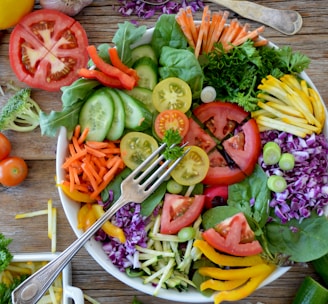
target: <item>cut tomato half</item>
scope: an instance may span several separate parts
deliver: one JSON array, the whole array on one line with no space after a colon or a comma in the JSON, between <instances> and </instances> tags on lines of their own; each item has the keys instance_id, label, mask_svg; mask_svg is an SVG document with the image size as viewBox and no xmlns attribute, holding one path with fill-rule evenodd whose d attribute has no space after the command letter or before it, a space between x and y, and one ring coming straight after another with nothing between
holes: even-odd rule
<instances>
[{"instance_id":1,"label":"cut tomato half","mask_svg":"<svg viewBox=\"0 0 328 304\"><path fill-rule=\"evenodd\" d=\"M198 217L201 213L204 206L205 199L205 195L195 195L195 197L186 197L181 195L171 194L167 193L165 196L161 219L161 223L160 232L164 234L176 234L183 228L191 225Z\"/></svg>"},{"instance_id":2,"label":"cut tomato half","mask_svg":"<svg viewBox=\"0 0 328 304\"><path fill-rule=\"evenodd\" d=\"M88 41L86 33L82 26L74 19L56 10L41 9L33 12L25 16L15 27L11 34L10 39L9 50L10 64L18 79L32 87L50 91L57 91L63 86L69 85L78 78L78 70L87 65L88 59L87 47Z\"/></svg>"},{"instance_id":3,"label":"cut tomato half","mask_svg":"<svg viewBox=\"0 0 328 304\"><path fill-rule=\"evenodd\" d=\"M262 252L262 248L259 242L255 238L254 232L251 229L244 214L240 212L225 220L216 225L214 228L207 229L202 235L205 240L214 248L222 252L237 256L246 256L258 254Z\"/></svg>"}]
</instances>

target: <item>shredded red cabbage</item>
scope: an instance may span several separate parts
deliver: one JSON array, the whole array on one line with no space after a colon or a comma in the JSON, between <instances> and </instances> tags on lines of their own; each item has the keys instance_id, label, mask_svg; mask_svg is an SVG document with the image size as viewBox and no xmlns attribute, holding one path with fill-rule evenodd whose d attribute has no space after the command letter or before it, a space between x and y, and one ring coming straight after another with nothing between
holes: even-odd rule
<instances>
[{"instance_id":1,"label":"shredded red cabbage","mask_svg":"<svg viewBox=\"0 0 328 304\"><path fill-rule=\"evenodd\" d=\"M118 210L112 218L112 223L123 229L126 237L126 241L124 244L114 238L110 238L101 230L96 234L95 239L102 242L104 251L115 266L116 265L123 273L127 267L137 268L140 267L138 256L138 252L135 248L135 244L146 248L148 239L146 230L145 228L149 221L148 218L140 214L140 204L135 203L131 203Z\"/></svg>"},{"instance_id":2,"label":"shredded red cabbage","mask_svg":"<svg viewBox=\"0 0 328 304\"><path fill-rule=\"evenodd\" d=\"M193 12L197 11L200 9L204 8L203 1L199 0L190 1L186 0L178 1L177 2L173 1L169 1L162 5L150 5L138 0L129 1L127 0L119 0L120 6L118 11L124 16L130 16L134 15L140 18L146 19L152 17L157 12L164 14L176 14L180 8L184 8L190 6ZM156 2L160 3L164 0L151 0L148 2Z\"/></svg>"},{"instance_id":3,"label":"shredded red cabbage","mask_svg":"<svg viewBox=\"0 0 328 304\"><path fill-rule=\"evenodd\" d=\"M294 218L301 221L303 219L309 217L312 211L316 211L321 217L324 213L325 206L328 206L328 142L324 134L317 135L313 134L303 139L288 133L274 130L275 131L266 131L261 133L262 145L269 141L275 141L281 148L282 152L288 152L293 154L295 158L295 167L289 171L284 171L280 169L278 165L265 165L261 155L259 163L268 176L274 174L283 176L287 182L287 189L281 193L273 193L273 197L269 205L273 208L275 213L281 220L284 223Z\"/></svg>"}]
</instances>

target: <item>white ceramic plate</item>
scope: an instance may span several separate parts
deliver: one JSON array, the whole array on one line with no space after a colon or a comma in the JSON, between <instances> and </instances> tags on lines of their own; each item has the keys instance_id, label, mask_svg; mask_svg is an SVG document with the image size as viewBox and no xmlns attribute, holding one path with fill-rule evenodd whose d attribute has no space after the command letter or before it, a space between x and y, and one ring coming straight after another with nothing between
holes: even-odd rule
<instances>
[{"instance_id":1,"label":"white ceramic plate","mask_svg":"<svg viewBox=\"0 0 328 304\"><path fill-rule=\"evenodd\" d=\"M85 246L90 255L96 260L103 269L113 276L131 287L148 294L152 295L154 291L154 287L150 284L144 285L141 279L128 277L125 273L120 272L117 267L113 265L103 250L101 243L91 239ZM161 290L157 296L164 299L173 301L195 303L206 303L213 302L212 298L205 297L199 292L191 288L188 292L179 292L175 290ZM71 226L77 237L81 235L83 231L77 228L77 215L80 205L73 201L64 194L60 187L58 187L60 198L67 218ZM60 167L64 161L68 151L68 146L67 133L65 128L61 128L59 134L58 138L56 162L56 172L58 181L64 180L65 171ZM280 267L274 272L259 286L262 287L274 281L284 274L289 270L289 267ZM144 36L135 46L136 46L150 42L153 31L153 29L148 29ZM307 75L303 72L300 76L307 81L309 85L316 89ZM327 120L323 131L327 135ZM277 46L271 43L272 48Z\"/></svg>"},{"instance_id":2,"label":"white ceramic plate","mask_svg":"<svg viewBox=\"0 0 328 304\"><path fill-rule=\"evenodd\" d=\"M81 289L71 286L72 283L71 266L69 263L63 270L62 274L63 294L62 300L62 304L69 304L73 302L74 303L80 304L84 303L84 298ZM14 255L12 262L44 262L42 261L48 262L55 258L59 253L20 253Z\"/></svg>"}]
</instances>

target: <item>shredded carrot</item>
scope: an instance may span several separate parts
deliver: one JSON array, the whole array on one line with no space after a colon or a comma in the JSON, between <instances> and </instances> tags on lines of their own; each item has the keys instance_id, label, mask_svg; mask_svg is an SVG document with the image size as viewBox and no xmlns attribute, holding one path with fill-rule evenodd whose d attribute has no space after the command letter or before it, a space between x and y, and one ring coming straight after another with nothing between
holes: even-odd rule
<instances>
[{"instance_id":1,"label":"shredded carrot","mask_svg":"<svg viewBox=\"0 0 328 304\"><path fill-rule=\"evenodd\" d=\"M85 140L89 130L81 132L80 126L77 126L74 131L68 150L69 154L62 166L62 167L67 173L63 182L65 184L69 187L70 191L76 190L88 194L91 198L98 199L101 192L116 175L125 167L121 157L119 145L119 141L111 142L113 141L98 142Z\"/></svg>"},{"instance_id":2,"label":"shredded carrot","mask_svg":"<svg viewBox=\"0 0 328 304\"><path fill-rule=\"evenodd\" d=\"M250 26L249 24L241 25L239 21L235 18L231 20L230 25L226 27L229 15L228 11L213 12L212 16L208 6L204 7L201 23L196 25L192 15L192 11L190 6L183 8L181 8L176 16L176 20L185 36L190 46L194 49L194 53L196 57L203 53L209 53L213 48L216 43L221 43L226 52L234 47L243 43L249 39L254 41L254 46L262 46L267 44L267 41L263 39L258 39L260 34L264 31L264 25L253 31L249 31Z\"/></svg>"}]
</instances>

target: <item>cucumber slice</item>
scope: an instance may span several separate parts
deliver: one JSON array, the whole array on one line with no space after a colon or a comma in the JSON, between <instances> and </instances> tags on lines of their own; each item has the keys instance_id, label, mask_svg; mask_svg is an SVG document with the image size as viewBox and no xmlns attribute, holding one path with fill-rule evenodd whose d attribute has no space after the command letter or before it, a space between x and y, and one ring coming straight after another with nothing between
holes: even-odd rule
<instances>
[{"instance_id":1,"label":"cucumber slice","mask_svg":"<svg viewBox=\"0 0 328 304\"><path fill-rule=\"evenodd\" d=\"M145 45L141 45L133 49L131 54L132 62L134 63L139 59L143 57L148 57L154 61L157 66L158 60L154 50L150 44L143 44Z\"/></svg>"},{"instance_id":2,"label":"cucumber slice","mask_svg":"<svg viewBox=\"0 0 328 304\"><path fill-rule=\"evenodd\" d=\"M82 132L85 128L89 128L89 131L86 140L95 141L102 141L104 140L111 125L112 124L114 108L113 101L110 94L108 92L107 88L101 88L94 92L87 100L83 106L80 112L79 117L79 122Z\"/></svg>"},{"instance_id":3,"label":"cucumber slice","mask_svg":"<svg viewBox=\"0 0 328 304\"><path fill-rule=\"evenodd\" d=\"M120 90L115 89L115 92L117 92L121 99L124 107L125 115L125 127L131 130L138 131L143 131L147 129L151 126L152 120L152 115L149 110L145 107L143 103L131 96Z\"/></svg>"},{"instance_id":4,"label":"cucumber slice","mask_svg":"<svg viewBox=\"0 0 328 304\"><path fill-rule=\"evenodd\" d=\"M305 277L292 303L293 304L327 304L328 302L328 290L321 285L312 278L308 276L306 277Z\"/></svg>"},{"instance_id":5,"label":"cucumber slice","mask_svg":"<svg viewBox=\"0 0 328 304\"><path fill-rule=\"evenodd\" d=\"M148 57L143 57L139 59L138 59L132 67L136 70L139 77L138 83L138 87L147 88L145 89L153 90L158 81L158 67L154 61Z\"/></svg>"},{"instance_id":6,"label":"cucumber slice","mask_svg":"<svg viewBox=\"0 0 328 304\"><path fill-rule=\"evenodd\" d=\"M318 259L314 260L311 262L315 270L323 280L325 283L327 287L328 285L328 254L325 255Z\"/></svg>"},{"instance_id":7,"label":"cucumber slice","mask_svg":"<svg viewBox=\"0 0 328 304\"><path fill-rule=\"evenodd\" d=\"M142 102L151 113L155 113L156 110L152 102L152 91L148 89L140 87L136 87L131 90L127 90L123 91L125 92L129 95Z\"/></svg>"},{"instance_id":8,"label":"cucumber slice","mask_svg":"<svg viewBox=\"0 0 328 304\"><path fill-rule=\"evenodd\" d=\"M113 120L108 132L106 136L107 139L112 140L116 140L120 138L123 134L125 126L125 113L123 103L118 93L113 90L109 88L108 87L108 91L112 98L114 106Z\"/></svg>"}]
</instances>

